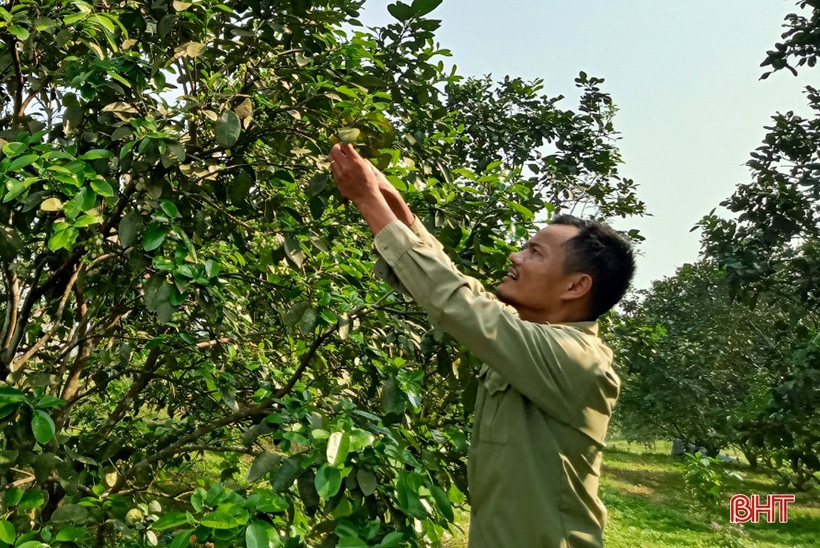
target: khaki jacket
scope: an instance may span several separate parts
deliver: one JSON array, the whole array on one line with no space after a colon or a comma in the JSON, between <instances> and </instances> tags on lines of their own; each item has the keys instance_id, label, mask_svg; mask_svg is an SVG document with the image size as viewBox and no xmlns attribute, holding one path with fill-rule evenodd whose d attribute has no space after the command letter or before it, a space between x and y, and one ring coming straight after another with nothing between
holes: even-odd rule
<instances>
[{"instance_id":1,"label":"khaki jacket","mask_svg":"<svg viewBox=\"0 0 820 548\"><path fill-rule=\"evenodd\" d=\"M454 337L483 362L468 463L471 512L469 548L601 548L607 512L598 497L598 491L605 434L621 384L612 367L612 352L599 339L597 321L568 324L542 324L521 320L516 310L485 290L480 282L457 271L437 240L416 220L411 228L396 220L379 232L374 240L380 257L376 271L397 289L407 292L429 315L431 322Z\"/></svg>"}]
</instances>

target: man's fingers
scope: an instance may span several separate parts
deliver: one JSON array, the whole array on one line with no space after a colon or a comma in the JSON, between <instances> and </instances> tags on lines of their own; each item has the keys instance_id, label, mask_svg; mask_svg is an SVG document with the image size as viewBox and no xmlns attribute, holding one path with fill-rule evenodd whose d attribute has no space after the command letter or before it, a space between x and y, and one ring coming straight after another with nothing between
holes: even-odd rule
<instances>
[{"instance_id":1,"label":"man's fingers","mask_svg":"<svg viewBox=\"0 0 820 548\"><path fill-rule=\"evenodd\" d=\"M343 161L347 159L342 143L338 143L333 146L331 150L330 155L332 161L337 162Z\"/></svg>"},{"instance_id":2,"label":"man's fingers","mask_svg":"<svg viewBox=\"0 0 820 548\"><path fill-rule=\"evenodd\" d=\"M342 152L348 157L355 160L361 158L361 157L356 150L351 144L340 143L341 145Z\"/></svg>"}]
</instances>

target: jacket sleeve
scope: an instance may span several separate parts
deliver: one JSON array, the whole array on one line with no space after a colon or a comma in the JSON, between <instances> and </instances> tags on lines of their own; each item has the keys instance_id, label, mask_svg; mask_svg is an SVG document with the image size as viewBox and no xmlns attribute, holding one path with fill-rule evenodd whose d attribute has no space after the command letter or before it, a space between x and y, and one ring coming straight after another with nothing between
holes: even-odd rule
<instances>
[{"instance_id":1,"label":"jacket sleeve","mask_svg":"<svg viewBox=\"0 0 820 548\"><path fill-rule=\"evenodd\" d=\"M410 231L426 246L430 248L439 262L456 272L458 271L454 263L444 251L441 243L431 234L427 230L419 218L415 217L413 224L409 227ZM410 293L387 262L381 255L374 266L375 273L386 282L395 290L406 295L410 295ZM476 294L486 294L487 298L497 300L496 296L486 290L480 281L472 277L459 273L471 291Z\"/></svg>"},{"instance_id":2,"label":"jacket sleeve","mask_svg":"<svg viewBox=\"0 0 820 548\"><path fill-rule=\"evenodd\" d=\"M428 313L432 323L450 334L521 393L547 413L571 425L587 424L588 405L579 403L588 401L591 391L602 382L613 386L603 387L608 393L614 389L617 397L617 378L606 378L611 362L611 352L595 337L572 327L537 323L522 320L514 308L492 297L485 291L475 292L466 278L439 257L437 252L399 221L394 221L376 235L376 246L380 254L412 297ZM598 409L601 414L609 414L612 409Z\"/></svg>"}]
</instances>

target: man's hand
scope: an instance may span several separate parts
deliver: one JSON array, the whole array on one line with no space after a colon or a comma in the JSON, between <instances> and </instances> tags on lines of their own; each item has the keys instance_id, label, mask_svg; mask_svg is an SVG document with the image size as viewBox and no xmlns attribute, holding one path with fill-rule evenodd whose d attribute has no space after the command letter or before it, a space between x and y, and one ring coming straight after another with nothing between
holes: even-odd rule
<instances>
[{"instance_id":1,"label":"man's hand","mask_svg":"<svg viewBox=\"0 0 820 548\"><path fill-rule=\"evenodd\" d=\"M330 153L331 168L337 187L344 197L354 202L369 226L374 235L390 223L398 218L393 212L379 186L379 179L371 163L359 155L350 145L342 144L335 144Z\"/></svg>"},{"instance_id":2,"label":"man's hand","mask_svg":"<svg viewBox=\"0 0 820 548\"><path fill-rule=\"evenodd\" d=\"M409 208L399 192L388 180L384 174L370 162L359 155L351 145L336 144L331 151L331 168L338 187L343 196L355 202L355 198L347 193L357 190L349 187L362 184L361 180L356 179L357 175L350 173L346 175L341 171L348 167L351 160L357 164L357 171L359 165L366 164L375 180L378 189L392 211L398 219L408 226L413 224L415 216ZM334 151L338 150L343 155L334 157ZM363 184L372 186L372 182L368 176L368 181ZM339 177L344 178L341 182ZM349 180L352 176L353 180Z\"/></svg>"},{"instance_id":3,"label":"man's hand","mask_svg":"<svg viewBox=\"0 0 820 548\"><path fill-rule=\"evenodd\" d=\"M358 206L363 201L371 201L381 196L380 182L372 164L367 160L361 157L353 147L347 144L339 143L333 146L330 155L330 167L339 190L344 197L352 201Z\"/></svg>"}]
</instances>

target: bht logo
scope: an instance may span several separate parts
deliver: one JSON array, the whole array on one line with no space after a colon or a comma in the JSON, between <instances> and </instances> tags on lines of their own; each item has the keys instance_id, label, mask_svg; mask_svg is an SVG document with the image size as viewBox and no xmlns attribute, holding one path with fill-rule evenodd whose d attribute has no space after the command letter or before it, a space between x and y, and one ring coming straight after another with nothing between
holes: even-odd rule
<instances>
[{"instance_id":1,"label":"bht logo","mask_svg":"<svg viewBox=\"0 0 820 548\"><path fill-rule=\"evenodd\" d=\"M751 498L745 495L737 494L732 497L730 501L730 523L745 523L750 521L758 524L761 514L765 514L767 523L773 523L777 522L784 523L788 522L788 504L795 501L795 495L791 494L773 494L767 495L765 505L761 500L760 496L752 494ZM776 506L779 511L776 514Z\"/></svg>"}]
</instances>

